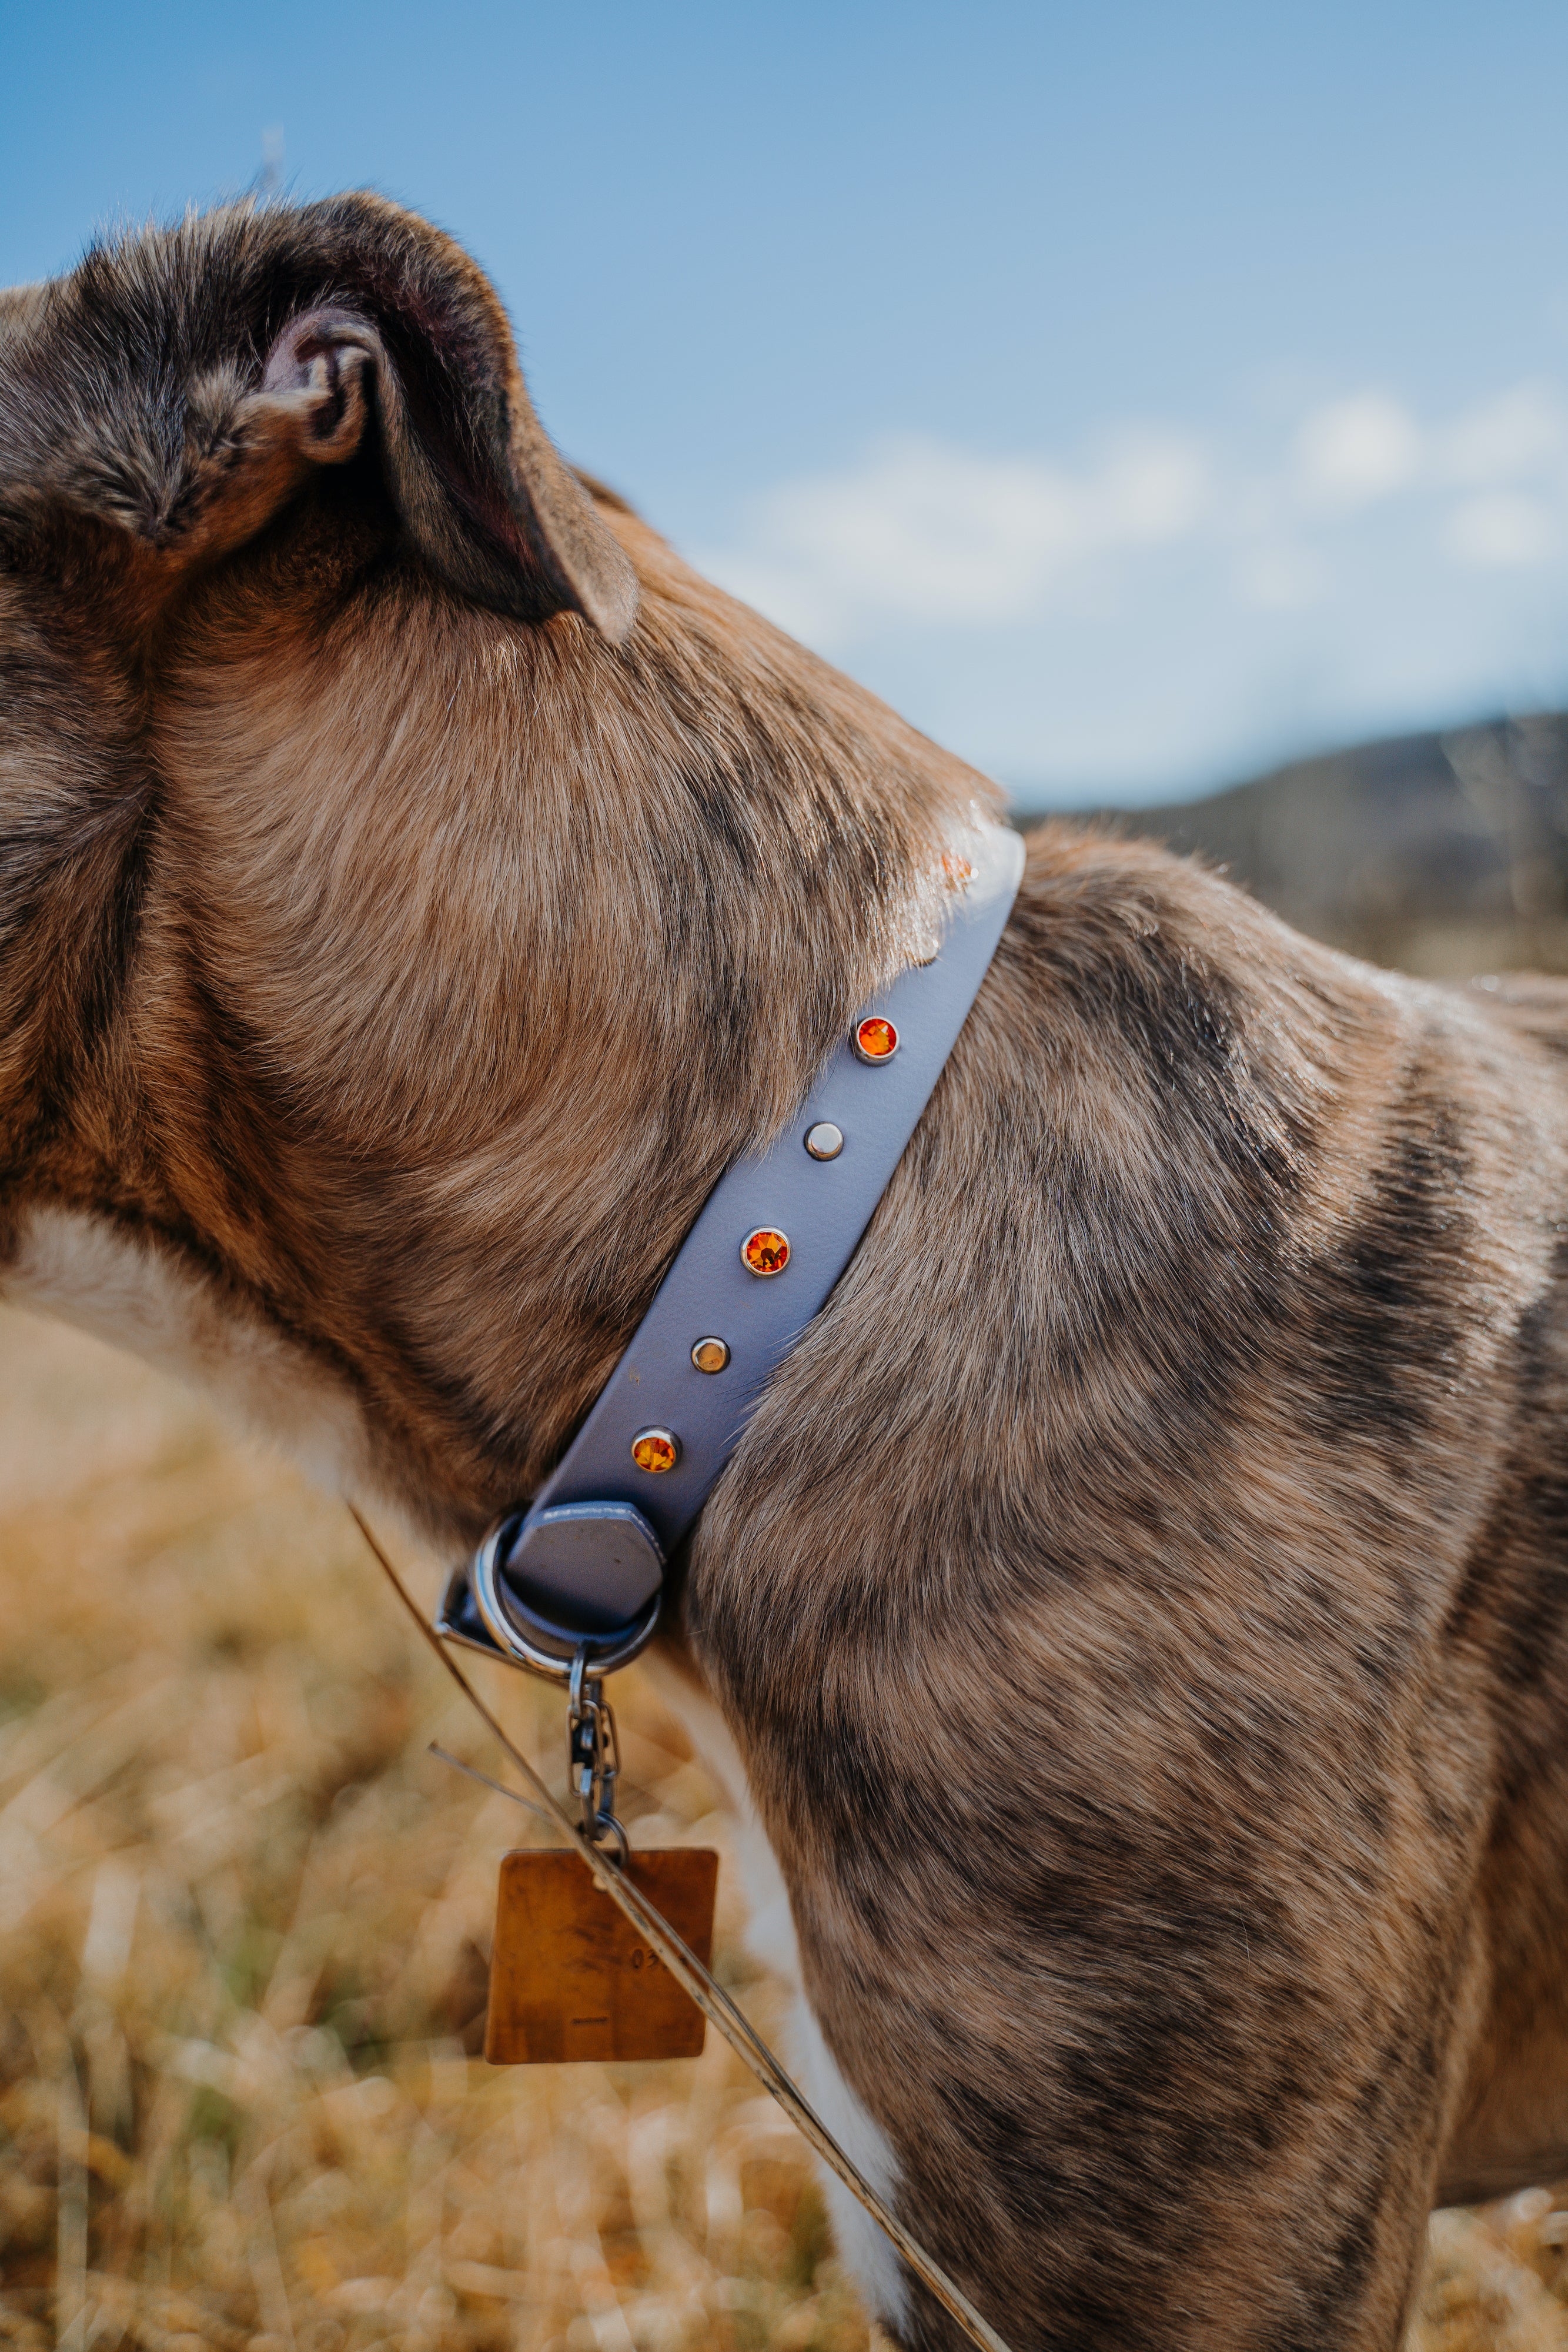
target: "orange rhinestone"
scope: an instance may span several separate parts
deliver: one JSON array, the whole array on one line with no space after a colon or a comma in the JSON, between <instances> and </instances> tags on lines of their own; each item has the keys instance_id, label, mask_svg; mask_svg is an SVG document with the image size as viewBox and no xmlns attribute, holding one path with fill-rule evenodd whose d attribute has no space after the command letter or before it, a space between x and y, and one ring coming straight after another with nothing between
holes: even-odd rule
<instances>
[{"instance_id":1,"label":"orange rhinestone","mask_svg":"<svg viewBox=\"0 0 1568 2352\"><path fill-rule=\"evenodd\" d=\"M633 1438L631 1450L633 1461L640 1469L652 1475L670 1472L676 1466L680 1454L679 1440L669 1431L659 1428L649 1428L641 1432Z\"/></svg>"},{"instance_id":2,"label":"orange rhinestone","mask_svg":"<svg viewBox=\"0 0 1568 2352\"><path fill-rule=\"evenodd\" d=\"M775 1276L783 1271L789 1259L790 1245L787 1236L777 1229L758 1228L750 1233L741 1244L741 1258L748 1271L760 1277Z\"/></svg>"},{"instance_id":3,"label":"orange rhinestone","mask_svg":"<svg viewBox=\"0 0 1568 2352\"><path fill-rule=\"evenodd\" d=\"M899 1041L896 1026L883 1016L871 1016L861 1021L854 1034L854 1049L862 1060L873 1063L885 1062L896 1052Z\"/></svg>"}]
</instances>

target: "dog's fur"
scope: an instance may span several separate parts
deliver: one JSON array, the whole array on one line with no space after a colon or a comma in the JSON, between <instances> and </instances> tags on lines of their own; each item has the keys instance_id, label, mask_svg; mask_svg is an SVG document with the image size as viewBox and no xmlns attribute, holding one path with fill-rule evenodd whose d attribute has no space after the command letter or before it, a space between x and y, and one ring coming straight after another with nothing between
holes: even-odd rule
<instances>
[{"instance_id":1,"label":"dog's fur","mask_svg":"<svg viewBox=\"0 0 1568 2352\"><path fill-rule=\"evenodd\" d=\"M1568 1493L1566 998L1548 983L1450 994L1368 970L1296 937L1219 879L1155 850L1054 826L1034 836L1019 905L967 1028L850 1271L776 1380L713 1496L686 1563L665 1669L719 1732L783 1874L806 1998L811 2082L907 2219L1016 2347L1394 2346L1434 2200L1490 2192L1568 2166ZM451 1549L538 1484L608 1373L714 1178L740 1150L780 1131L856 1005L932 939L947 847L993 789L687 568L615 499L570 476L532 417L493 291L446 238L378 200L229 211L96 249L68 279L0 298L0 1254L6 1286L208 1379ZM873 2302L908 2345L949 2343L951 2326L869 2236L849 2232Z\"/></svg>"}]
</instances>

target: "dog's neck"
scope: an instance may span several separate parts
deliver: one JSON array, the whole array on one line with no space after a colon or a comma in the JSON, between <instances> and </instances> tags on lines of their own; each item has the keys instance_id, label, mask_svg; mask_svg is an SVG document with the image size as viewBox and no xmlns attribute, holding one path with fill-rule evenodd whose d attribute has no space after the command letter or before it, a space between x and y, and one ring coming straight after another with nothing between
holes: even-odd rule
<instances>
[{"instance_id":1,"label":"dog's neck","mask_svg":"<svg viewBox=\"0 0 1568 2352\"><path fill-rule=\"evenodd\" d=\"M23 1190L144 1236L240 1316L287 1334L356 1394L378 1473L443 1532L469 1534L495 1509L532 1489L608 1373L706 1192L729 1160L782 1127L859 1003L935 939L948 850L996 798L981 779L679 565L651 532L615 518L642 574L643 618L631 650L614 654L573 618L530 629L456 605L403 572L345 599L340 563L317 597L258 622L232 579L194 599L144 730L147 822L125 832L118 874L78 878L70 922L107 935L110 906L139 909L109 1019L90 1017L85 982L71 1013L71 1099Z\"/></svg>"}]
</instances>

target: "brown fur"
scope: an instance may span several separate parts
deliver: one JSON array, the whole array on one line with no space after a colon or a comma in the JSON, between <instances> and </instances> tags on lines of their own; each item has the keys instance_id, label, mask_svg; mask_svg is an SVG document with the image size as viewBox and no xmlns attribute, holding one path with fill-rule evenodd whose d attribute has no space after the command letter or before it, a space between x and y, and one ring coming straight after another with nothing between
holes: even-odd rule
<instances>
[{"instance_id":1,"label":"brown fur","mask_svg":"<svg viewBox=\"0 0 1568 2352\"><path fill-rule=\"evenodd\" d=\"M789 1889L810 1999L838 2064L892 2144L902 2215L1023 2347L1394 2346L1433 2200L1490 2191L1568 2163L1568 1497L1566 996L1546 983L1454 994L1380 975L1294 936L1218 878L1155 850L1051 826L1034 836L1020 901L967 1029L847 1276L771 1387L704 1516L681 1585L679 1654L727 1715ZM929 936L945 845L993 789L685 567L612 497L579 491L531 416L496 298L455 247L392 208L361 197L299 211L230 211L94 251L70 278L0 305L0 1250L21 1283L47 1215L84 1217L201 1302L202 1317L351 1400L363 1441L354 1479L456 1548L538 1482L609 1371L716 1172L788 1118L854 1008ZM912 2292L909 2340L948 2343L948 2323Z\"/></svg>"}]
</instances>

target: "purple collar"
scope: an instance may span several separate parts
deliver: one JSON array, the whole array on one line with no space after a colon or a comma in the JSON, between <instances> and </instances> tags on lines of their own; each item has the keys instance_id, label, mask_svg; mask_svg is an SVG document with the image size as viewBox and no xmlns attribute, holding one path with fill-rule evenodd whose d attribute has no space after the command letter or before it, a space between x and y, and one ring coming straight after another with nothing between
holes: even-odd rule
<instances>
[{"instance_id":1,"label":"purple collar","mask_svg":"<svg viewBox=\"0 0 1568 2352\"><path fill-rule=\"evenodd\" d=\"M862 1015L781 1138L767 1152L735 1162L712 1191L617 1368L530 1508L509 1512L448 1584L436 1627L445 1636L564 1681L586 1644L591 1673L602 1674L635 1656L655 1627L666 1560L695 1522L776 1368L825 1302L850 1260L920 1118L985 978L1022 877L1024 843L1012 830L990 826L965 842L971 871L935 960L904 971Z\"/></svg>"}]
</instances>

